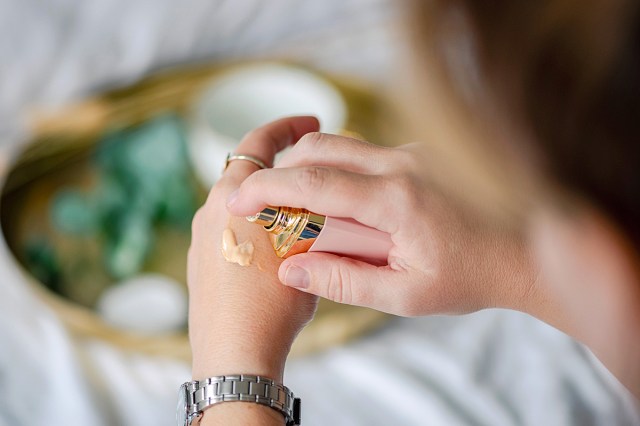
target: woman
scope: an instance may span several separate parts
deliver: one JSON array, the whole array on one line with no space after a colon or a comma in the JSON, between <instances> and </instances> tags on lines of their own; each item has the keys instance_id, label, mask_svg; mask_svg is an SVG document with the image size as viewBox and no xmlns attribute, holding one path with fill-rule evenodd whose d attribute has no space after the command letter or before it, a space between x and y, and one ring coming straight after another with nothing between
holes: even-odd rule
<instances>
[{"instance_id":1,"label":"woman","mask_svg":"<svg viewBox=\"0 0 640 426\"><path fill-rule=\"evenodd\" d=\"M439 170L457 164L426 143L387 149L351 139L315 133L319 125L312 117L285 118L248 134L235 152L256 157L271 166L275 152L295 142L293 150L274 168L262 170L251 161L233 161L194 220L192 246L189 254L190 320L194 380L224 374L257 374L281 383L286 354L297 333L313 315L317 295L343 303L361 305L404 316L469 312L492 306L524 311L558 328L587 345L636 397L640 396L640 223L640 143L640 5L628 0L581 2L566 0L534 2L476 2L462 0L451 2L417 2L412 10L418 72L414 93L421 93L413 105L419 135L471 153L480 146L498 172L484 180L456 180L457 173ZM268 205L300 206L322 214L349 217L391 234L394 244L387 267L379 267L322 253L296 255L281 263L273 254L265 233L242 219ZM283 424L283 414L261 404L223 404L203 411L202 424ZM230 226L241 241L252 240L261 266L244 268L225 262L220 251L221 232ZM460 75L460 47L468 49L475 65L467 75ZM523 204L495 194L501 172L507 188L502 194L526 194ZM515 206L509 214L491 209L507 199Z\"/></svg>"}]
</instances>

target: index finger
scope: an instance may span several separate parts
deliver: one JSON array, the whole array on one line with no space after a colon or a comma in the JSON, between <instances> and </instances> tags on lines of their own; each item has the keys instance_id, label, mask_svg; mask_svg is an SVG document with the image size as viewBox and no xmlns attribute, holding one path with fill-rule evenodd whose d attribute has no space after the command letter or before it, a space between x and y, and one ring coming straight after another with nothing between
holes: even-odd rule
<instances>
[{"instance_id":1,"label":"index finger","mask_svg":"<svg viewBox=\"0 0 640 426\"><path fill-rule=\"evenodd\" d=\"M235 151L235 154L249 155L262 160L267 166L272 167L275 155L279 152L298 140L307 133L319 131L319 123L316 117L310 116L297 116L279 119L249 132L242 140ZM238 183L257 170L258 166L249 161L237 160L230 163L221 180L230 180Z\"/></svg>"}]
</instances>

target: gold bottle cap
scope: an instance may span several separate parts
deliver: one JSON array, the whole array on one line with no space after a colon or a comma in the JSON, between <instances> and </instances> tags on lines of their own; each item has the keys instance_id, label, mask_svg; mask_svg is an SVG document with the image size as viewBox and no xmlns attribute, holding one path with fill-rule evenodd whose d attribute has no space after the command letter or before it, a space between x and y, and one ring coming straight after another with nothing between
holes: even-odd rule
<instances>
[{"instance_id":1,"label":"gold bottle cap","mask_svg":"<svg viewBox=\"0 0 640 426\"><path fill-rule=\"evenodd\" d=\"M280 208L274 207L269 206L254 215L245 217L248 221L267 227L271 226L276 220L279 214Z\"/></svg>"},{"instance_id":2,"label":"gold bottle cap","mask_svg":"<svg viewBox=\"0 0 640 426\"><path fill-rule=\"evenodd\" d=\"M270 235L271 241L276 253L280 257L287 257L294 254L308 251L322 230L325 223L325 216L312 213L305 209L300 208L282 207L272 207L270 206L252 216L247 216L246 219L250 222L262 225Z\"/></svg>"}]
</instances>

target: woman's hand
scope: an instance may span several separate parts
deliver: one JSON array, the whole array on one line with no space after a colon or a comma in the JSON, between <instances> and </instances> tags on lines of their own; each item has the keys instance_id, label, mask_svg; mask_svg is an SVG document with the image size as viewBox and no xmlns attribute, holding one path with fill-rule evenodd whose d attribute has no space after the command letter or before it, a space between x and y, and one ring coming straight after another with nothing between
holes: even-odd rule
<instances>
[{"instance_id":1,"label":"woman's hand","mask_svg":"<svg viewBox=\"0 0 640 426\"><path fill-rule=\"evenodd\" d=\"M224 205L228 195L237 188L245 178L257 170L257 166L249 161L232 161L218 184L213 187L205 204L197 213L193 221L192 240L188 258L188 282L190 298L189 331L193 355L193 379L228 374L251 374L267 376L281 383L286 358L295 336L312 317L318 298L281 285L276 275L281 261L275 254L265 231L258 226L249 223L243 218L230 218ZM312 117L298 117L279 120L252 132L243 139L236 153L252 155L271 165L275 154L307 133L318 129L318 121ZM230 227L235 233L239 243L250 239L255 247L251 266L245 267L225 261L221 253L222 231ZM247 407L236 407L230 409L246 411ZM220 413L230 408L214 410ZM273 410L266 408L269 416Z\"/></svg>"},{"instance_id":2,"label":"woman's hand","mask_svg":"<svg viewBox=\"0 0 640 426\"><path fill-rule=\"evenodd\" d=\"M494 306L507 307L524 310L535 280L535 272L523 240L512 232L485 223L464 213L464 209L442 193L435 190L424 172L429 166L427 158L419 154L417 144L396 148L385 148L354 139L318 133L309 133L303 137L275 168L256 172L246 179L228 199L227 208L232 215L243 216L253 214L268 205L299 207L330 216L349 217L390 234L394 243L388 258L388 266L378 267L362 262L325 253L306 253L293 256L282 263L279 269L280 280L286 285L342 303L366 306L390 313L409 316L437 313L461 313Z\"/></svg>"}]
</instances>

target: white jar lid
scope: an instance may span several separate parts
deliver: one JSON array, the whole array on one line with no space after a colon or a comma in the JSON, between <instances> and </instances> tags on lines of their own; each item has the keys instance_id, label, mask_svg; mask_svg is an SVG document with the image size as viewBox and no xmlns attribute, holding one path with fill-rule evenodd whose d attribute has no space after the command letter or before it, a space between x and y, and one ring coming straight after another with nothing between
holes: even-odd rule
<instances>
[{"instance_id":1,"label":"white jar lid","mask_svg":"<svg viewBox=\"0 0 640 426\"><path fill-rule=\"evenodd\" d=\"M343 97L336 87L318 75L297 67L272 63L265 63L241 67L228 72L215 79L196 102L193 108L189 131L189 153L197 175L206 187L212 186L220 176L226 154L233 151L242 138L247 132L276 119L294 115L314 115L319 118L322 132L337 133L344 127L347 116L347 108Z\"/></svg>"},{"instance_id":2,"label":"white jar lid","mask_svg":"<svg viewBox=\"0 0 640 426\"><path fill-rule=\"evenodd\" d=\"M146 335L160 335L179 331L185 326L187 319L188 304L186 291L185 287L169 277L159 274L141 274L115 284L106 289L98 301L96 309L103 320L112 326L121 330Z\"/></svg>"}]
</instances>

